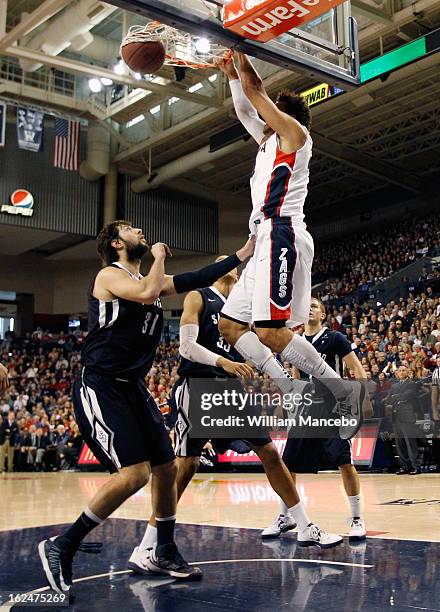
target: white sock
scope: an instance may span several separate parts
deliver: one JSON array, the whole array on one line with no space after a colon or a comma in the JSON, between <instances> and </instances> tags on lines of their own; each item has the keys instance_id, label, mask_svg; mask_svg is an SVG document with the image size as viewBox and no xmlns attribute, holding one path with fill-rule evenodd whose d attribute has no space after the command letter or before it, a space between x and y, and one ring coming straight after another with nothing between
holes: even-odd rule
<instances>
[{"instance_id":1,"label":"white sock","mask_svg":"<svg viewBox=\"0 0 440 612\"><path fill-rule=\"evenodd\" d=\"M280 514L287 516L289 513L289 509L283 500L280 497L279 502L280 510Z\"/></svg>"},{"instance_id":2,"label":"white sock","mask_svg":"<svg viewBox=\"0 0 440 612\"><path fill-rule=\"evenodd\" d=\"M294 506L288 509L288 512L297 524L299 532L305 530L312 522L309 518L304 507L303 503L300 501Z\"/></svg>"},{"instance_id":3,"label":"white sock","mask_svg":"<svg viewBox=\"0 0 440 612\"><path fill-rule=\"evenodd\" d=\"M351 390L350 384L342 380L338 375L322 358L311 343L298 334L294 334L291 340L281 353L281 357L302 371L318 379L321 379L333 394L338 401L344 399Z\"/></svg>"},{"instance_id":4,"label":"white sock","mask_svg":"<svg viewBox=\"0 0 440 612\"><path fill-rule=\"evenodd\" d=\"M234 347L246 360L254 364L259 371L268 374L278 387L283 394L300 392L299 388L302 388L301 381L294 380L292 377L275 357L270 349L262 343L254 332L248 331L239 338Z\"/></svg>"},{"instance_id":5,"label":"white sock","mask_svg":"<svg viewBox=\"0 0 440 612\"><path fill-rule=\"evenodd\" d=\"M258 370L262 371L264 365L273 355L270 349L262 343L260 341L255 333L251 331L248 331L242 334L235 344L234 347L246 360L252 362Z\"/></svg>"},{"instance_id":6,"label":"white sock","mask_svg":"<svg viewBox=\"0 0 440 612\"><path fill-rule=\"evenodd\" d=\"M362 518L361 495L361 494L358 495L348 496L347 495L351 510L351 516L354 518Z\"/></svg>"},{"instance_id":7,"label":"white sock","mask_svg":"<svg viewBox=\"0 0 440 612\"><path fill-rule=\"evenodd\" d=\"M157 528L149 523L147 526L144 536L139 546L139 551L144 553L147 549L156 547L157 541Z\"/></svg>"}]
</instances>

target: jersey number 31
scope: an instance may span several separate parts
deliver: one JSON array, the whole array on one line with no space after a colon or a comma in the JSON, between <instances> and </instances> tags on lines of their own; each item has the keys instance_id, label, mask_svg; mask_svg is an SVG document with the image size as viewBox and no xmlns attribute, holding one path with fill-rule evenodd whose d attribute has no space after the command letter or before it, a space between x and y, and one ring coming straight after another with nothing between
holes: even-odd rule
<instances>
[{"instance_id":1,"label":"jersey number 31","mask_svg":"<svg viewBox=\"0 0 440 612\"><path fill-rule=\"evenodd\" d=\"M154 332L159 316L157 313L153 320L153 313L149 312L146 315L142 329L142 334L148 335L152 336Z\"/></svg>"}]
</instances>

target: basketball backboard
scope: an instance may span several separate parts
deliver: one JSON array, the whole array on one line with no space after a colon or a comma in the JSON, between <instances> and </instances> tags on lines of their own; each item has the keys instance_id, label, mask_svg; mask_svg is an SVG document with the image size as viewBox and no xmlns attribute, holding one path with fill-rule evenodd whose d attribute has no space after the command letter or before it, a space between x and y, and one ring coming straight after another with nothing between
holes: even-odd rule
<instances>
[{"instance_id":1,"label":"basketball backboard","mask_svg":"<svg viewBox=\"0 0 440 612\"><path fill-rule=\"evenodd\" d=\"M356 21L351 17L349 0L340 4L302 26L295 28L267 42L261 42L244 37L223 26L223 9L228 0L110 0L111 3L125 9L197 36L205 36L213 42L229 47L235 47L251 56L294 71L303 73L343 89L348 89L359 85L359 53Z\"/></svg>"}]
</instances>

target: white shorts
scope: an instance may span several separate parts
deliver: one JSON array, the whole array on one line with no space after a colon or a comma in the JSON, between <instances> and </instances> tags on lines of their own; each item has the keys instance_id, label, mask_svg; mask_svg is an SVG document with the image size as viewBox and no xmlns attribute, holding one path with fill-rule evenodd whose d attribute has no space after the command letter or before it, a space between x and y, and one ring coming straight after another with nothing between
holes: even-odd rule
<instances>
[{"instance_id":1,"label":"white shorts","mask_svg":"<svg viewBox=\"0 0 440 612\"><path fill-rule=\"evenodd\" d=\"M263 321L285 321L290 328L308 322L311 296L311 273L314 251L313 239L305 228L293 228L291 217L282 217L262 221L258 226L256 248L253 256L247 265L238 282L232 290L222 310L222 314L240 322L247 323Z\"/></svg>"}]
</instances>

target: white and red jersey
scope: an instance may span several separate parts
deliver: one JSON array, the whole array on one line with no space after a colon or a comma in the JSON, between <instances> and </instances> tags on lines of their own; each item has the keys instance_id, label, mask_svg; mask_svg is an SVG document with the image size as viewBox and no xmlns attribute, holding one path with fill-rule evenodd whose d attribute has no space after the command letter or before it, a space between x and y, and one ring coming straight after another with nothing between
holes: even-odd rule
<instances>
[{"instance_id":1,"label":"white and red jersey","mask_svg":"<svg viewBox=\"0 0 440 612\"><path fill-rule=\"evenodd\" d=\"M303 210L306 197L309 178L309 164L312 154L312 138L308 132L305 144L297 151L289 154L281 151L278 145L278 136L274 132L259 148L253 174L250 181L253 208L249 224L251 234L255 234L255 221L279 217L292 217L293 227L305 227Z\"/></svg>"}]
</instances>

